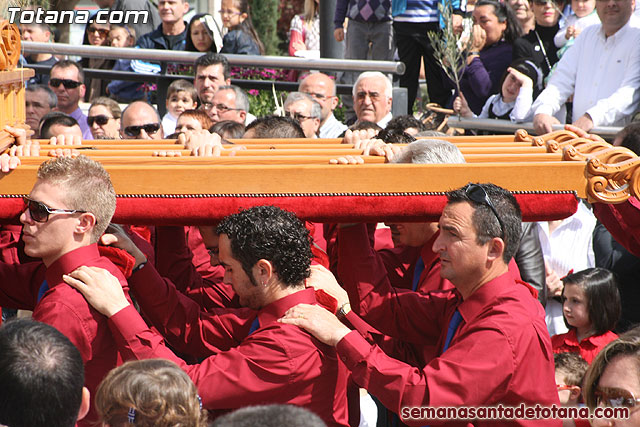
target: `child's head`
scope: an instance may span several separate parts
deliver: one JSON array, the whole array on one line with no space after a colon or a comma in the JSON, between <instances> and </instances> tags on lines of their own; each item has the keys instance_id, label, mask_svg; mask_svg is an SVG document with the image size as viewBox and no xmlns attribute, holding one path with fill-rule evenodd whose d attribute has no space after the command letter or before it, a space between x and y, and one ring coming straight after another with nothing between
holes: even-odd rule
<instances>
[{"instance_id":1,"label":"child's head","mask_svg":"<svg viewBox=\"0 0 640 427\"><path fill-rule=\"evenodd\" d=\"M109 43L112 47L130 47L135 45L136 38L134 29L127 26L112 25L110 30L108 39Z\"/></svg>"},{"instance_id":2,"label":"child's head","mask_svg":"<svg viewBox=\"0 0 640 427\"><path fill-rule=\"evenodd\" d=\"M246 33L252 38L259 48L260 54L264 54L264 47L252 23L248 0L222 0L220 13L222 18L224 27L230 29L238 29Z\"/></svg>"},{"instance_id":3,"label":"child's head","mask_svg":"<svg viewBox=\"0 0 640 427\"><path fill-rule=\"evenodd\" d=\"M542 82L543 76L541 71L532 61L519 59L513 62L504 74L503 74L501 82L501 93L502 99L505 103L514 102L519 94L522 83L522 79L527 78L531 80L533 89L533 98L535 99L542 89Z\"/></svg>"},{"instance_id":4,"label":"child's head","mask_svg":"<svg viewBox=\"0 0 640 427\"><path fill-rule=\"evenodd\" d=\"M214 124L205 111L201 110L189 109L180 114L177 120L175 131L181 133L187 133L204 129L207 130Z\"/></svg>"},{"instance_id":5,"label":"child's head","mask_svg":"<svg viewBox=\"0 0 640 427\"><path fill-rule=\"evenodd\" d=\"M621 305L620 296L614 275L608 270L600 268L591 268L565 276L563 280L564 287L562 296L563 300L563 314L568 325L583 331L591 331L590 335L600 335L615 328L621 314Z\"/></svg>"},{"instance_id":6,"label":"child's head","mask_svg":"<svg viewBox=\"0 0 640 427\"><path fill-rule=\"evenodd\" d=\"M202 409L196 387L187 375L175 363L162 359L148 359L139 361L129 361L109 372L97 389L95 404L101 420L105 425L116 426L124 425L139 426L157 426L170 427L179 425L199 427L207 426L207 414Z\"/></svg>"},{"instance_id":7,"label":"child's head","mask_svg":"<svg viewBox=\"0 0 640 427\"><path fill-rule=\"evenodd\" d=\"M555 378L559 399L562 406L577 406L580 397L583 378L588 368L588 363L577 353L566 352L554 354L555 372Z\"/></svg>"},{"instance_id":8,"label":"child's head","mask_svg":"<svg viewBox=\"0 0 640 427\"><path fill-rule=\"evenodd\" d=\"M223 24L225 28L232 28L239 25L249 17L249 7L248 0L222 0L220 13L222 18Z\"/></svg>"},{"instance_id":9,"label":"child's head","mask_svg":"<svg viewBox=\"0 0 640 427\"><path fill-rule=\"evenodd\" d=\"M571 7L576 16L580 18L584 17L588 15L594 11L596 3L596 0L571 0Z\"/></svg>"},{"instance_id":10,"label":"child's head","mask_svg":"<svg viewBox=\"0 0 640 427\"><path fill-rule=\"evenodd\" d=\"M175 80L169 85L167 93L166 104L166 108L173 117L179 117L181 113L187 110L196 108L197 102L197 93L192 83L185 80Z\"/></svg>"},{"instance_id":11,"label":"child's head","mask_svg":"<svg viewBox=\"0 0 640 427\"><path fill-rule=\"evenodd\" d=\"M210 129L211 133L216 133L226 140L233 139L238 139L242 138L245 132L245 128L244 124L235 121L229 120L225 120L215 123Z\"/></svg>"}]
</instances>

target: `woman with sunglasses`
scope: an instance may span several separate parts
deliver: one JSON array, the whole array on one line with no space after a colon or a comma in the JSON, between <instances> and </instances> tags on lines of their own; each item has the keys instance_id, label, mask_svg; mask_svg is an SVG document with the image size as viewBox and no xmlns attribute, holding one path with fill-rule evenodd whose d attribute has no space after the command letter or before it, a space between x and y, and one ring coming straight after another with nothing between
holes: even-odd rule
<instances>
[{"instance_id":1,"label":"woman with sunglasses","mask_svg":"<svg viewBox=\"0 0 640 427\"><path fill-rule=\"evenodd\" d=\"M85 27L85 31L83 41L83 45L100 46L109 46L109 39L110 23L101 24L89 21ZM87 77L85 81L86 90L84 98L84 102L90 102L97 97L106 95L106 88L109 81L95 78ZM80 62L83 68L102 69L112 70L115 63L115 60L100 58L83 58Z\"/></svg>"},{"instance_id":2,"label":"woman with sunglasses","mask_svg":"<svg viewBox=\"0 0 640 427\"><path fill-rule=\"evenodd\" d=\"M97 97L92 103L88 112L87 121L94 139L120 139L120 124L121 110L117 102L107 97Z\"/></svg>"},{"instance_id":3,"label":"woman with sunglasses","mask_svg":"<svg viewBox=\"0 0 640 427\"><path fill-rule=\"evenodd\" d=\"M554 38L559 29L559 19L561 15L561 11L564 7L564 0L553 1L549 0L531 0L530 3L535 21L535 27L522 37L515 41L514 45L513 56L514 59L531 59L543 72L544 78L546 79L552 68L559 59L558 54L558 49L554 42Z\"/></svg>"},{"instance_id":4,"label":"woman with sunglasses","mask_svg":"<svg viewBox=\"0 0 640 427\"><path fill-rule=\"evenodd\" d=\"M596 419L592 420L592 426L606 426L627 427L640 425L640 328L636 327L620 336L617 340L610 342L596 357L587 372L584 384L584 396L587 406L592 410L612 409L625 411L621 418L609 419Z\"/></svg>"}]
</instances>

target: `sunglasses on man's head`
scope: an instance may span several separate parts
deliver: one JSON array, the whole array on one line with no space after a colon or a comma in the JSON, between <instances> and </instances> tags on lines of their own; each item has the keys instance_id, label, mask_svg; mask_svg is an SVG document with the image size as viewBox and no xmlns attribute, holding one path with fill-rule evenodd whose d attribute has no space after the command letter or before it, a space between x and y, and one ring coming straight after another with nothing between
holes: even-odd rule
<instances>
[{"instance_id":1,"label":"sunglasses on man's head","mask_svg":"<svg viewBox=\"0 0 640 427\"><path fill-rule=\"evenodd\" d=\"M61 83L66 89L72 89L76 88L82 84L81 82L76 81L68 79L64 79L52 78L49 81L50 86L56 88L60 86Z\"/></svg>"},{"instance_id":2,"label":"sunglasses on man's head","mask_svg":"<svg viewBox=\"0 0 640 427\"><path fill-rule=\"evenodd\" d=\"M141 131L143 130L150 135L154 134L158 131L160 127L160 123L153 123L149 124L135 126L129 126L124 128L124 132L127 136L134 137L139 136Z\"/></svg>"},{"instance_id":3,"label":"sunglasses on man's head","mask_svg":"<svg viewBox=\"0 0 640 427\"><path fill-rule=\"evenodd\" d=\"M62 214L85 213L85 211L76 210L58 209L53 209L41 202L36 201L27 197L23 197L23 201L25 205L24 209L28 209L30 217L34 221L43 223L48 221L50 214Z\"/></svg>"},{"instance_id":4,"label":"sunglasses on man's head","mask_svg":"<svg viewBox=\"0 0 640 427\"><path fill-rule=\"evenodd\" d=\"M483 186L479 184L473 184L471 183L467 185L465 192L468 198L473 201L477 203L483 204L489 207L496 217L498 221L501 228L501 236L505 237L504 236L504 224L487 193Z\"/></svg>"},{"instance_id":5,"label":"sunglasses on man's head","mask_svg":"<svg viewBox=\"0 0 640 427\"><path fill-rule=\"evenodd\" d=\"M105 115L97 115L95 116L88 116L87 118L87 122L89 126L93 126L94 122L101 126L106 125L111 118Z\"/></svg>"},{"instance_id":6,"label":"sunglasses on man's head","mask_svg":"<svg viewBox=\"0 0 640 427\"><path fill-rule=\"evenodd\" d=\"M602 405L609 407L621 407L632 408L636 406L640 403L640 399L635 397L632 392L625 389L619 388L602 387L598 386L594 393L598 405L604 404Z\"/></svg>"}]
</instances>

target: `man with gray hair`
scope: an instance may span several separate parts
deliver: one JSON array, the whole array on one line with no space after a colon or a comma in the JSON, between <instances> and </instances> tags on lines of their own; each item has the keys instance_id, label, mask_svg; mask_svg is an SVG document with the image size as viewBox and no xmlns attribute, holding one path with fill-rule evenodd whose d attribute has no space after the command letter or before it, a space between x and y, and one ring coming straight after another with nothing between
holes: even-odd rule
<instances>
[{"instance_id":1,"label":"man with gray hair","mask_svg":"<svg viewBox=\"0 0 640 427\"><path fill-rule=\"evenodd\" d=\"M57 107L57 95L48 86L40 84L29 84L25 90L25 107L26 118L25 123L35 132L32 138L40 138L39 125L40 121L44 115L52 111Z\"/></svg>"},{"instance_id":2,"label":"man with gray hair","mask_svg":"<svg viewBox=\"0 0 640 427\"><path fill-rule=\"evenodd\" d=\"M321 125L318 134L319 138L338 138L347 130L347 126L337 120L333 113L339 102L336 92L335 81L329 76L319 72L310 74L301 81L299 85L299 91L307 94L313 97L315 101L321 105L322 109Z\"/></svg>"},{"instance_id":3,"label":"man with gray hair","mask_svg":"<svg viewBox=\"0 0 640 427\"><path fill-rule=\"evenodd\" d=\"M223 85L218 87L211 101L210 105L206 106L207 113L214 123L227 120L238 122L246 126L250 123L255 120L255 117L249 113L249 101L245 92L239 87L235 85Z\"/></svg>"},{"instance_id":4,"label":"man with gray hair","mask_svg":"<svg viewBox=\"0 0 640 427\"><path fill-rule=\"evenodd\" d=\"M284 103L285 115L297 121L302 128L307 138L317 138L318 131L320 127L322 112L322 106L317 102L308 94L300 92L290 92Z\"/></svg>"},{"instance_id":5,"label":"man with gray hair","mask_svg":"<svg viewBox=\"0 0 640 427\"><path fill-rule=\"evenodd\" d=\"M374 72L368 71L360 74L357 79L353 87L354 107L356 115L358 121L367 121L374 122L383 129L386 125L392 118L391 112L392 104L392 84L390 79L380 72Z\"/></svg>"}]
</instances>

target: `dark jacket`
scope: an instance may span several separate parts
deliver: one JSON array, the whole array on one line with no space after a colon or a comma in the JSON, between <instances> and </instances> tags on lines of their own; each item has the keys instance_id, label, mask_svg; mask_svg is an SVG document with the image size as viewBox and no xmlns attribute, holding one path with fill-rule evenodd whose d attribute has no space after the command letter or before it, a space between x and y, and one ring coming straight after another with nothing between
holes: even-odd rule
<instances>
[{"instance_id":1,"label":"dark jacket","mask_svg":"<svg viewBox=\"0 0 640 427\"><path fill-rule=\"evenodd\" d=\"M260 55L259 47L250 35L241 30L232 30L223 37L223 45L220 53L235 54Z\"/></svg>"},{"instance_id":2,"label":"dark jacket","mask_svg":"<svg viewBox=\"0 0 640 427\"><path fill-rule=\"evenodd\" d=\"M186 31L187 24L185 21L185 30L179 35L178 40L173 46L169 46L168 42L162 31L162 24L157 27L156 29L149 33L142 35L138 40L137 44L140 48L149 49L179 50L185 51L187 29Z\"/></svg>"},{"instance_id":3,"label":"dark jacket","mask_svg":"<svg viewBox=\"0 0 640 427\"><path fill-rule=\"evenodd\" d=\"M514 258L519 269L522 280L528 283L539 291L538 299L545 306L547 298L546 276L544 259L539 238L537 231L536 223L526 222L522 222L522 234L519 247Z\"/></svg>"},{"instance_id":4,"label":"dark jacket","mask_svg":"<svg viewBox=\"0 0 640 427\"><path fill-rule=\"evenodd\" d=\"M535 28L525 35L519 38L514 42L513 53L513 60L522 59L531 59L543 72L545 79L548 75L550 70L549 64L552 67L558 60L557 53L558 49L555 45L554 41L554 37L560 28L558 24L552 27L543 27L536 24ZM539 36L542 46L540 44L538 37Z\"/></svg>"}]
</instances>

